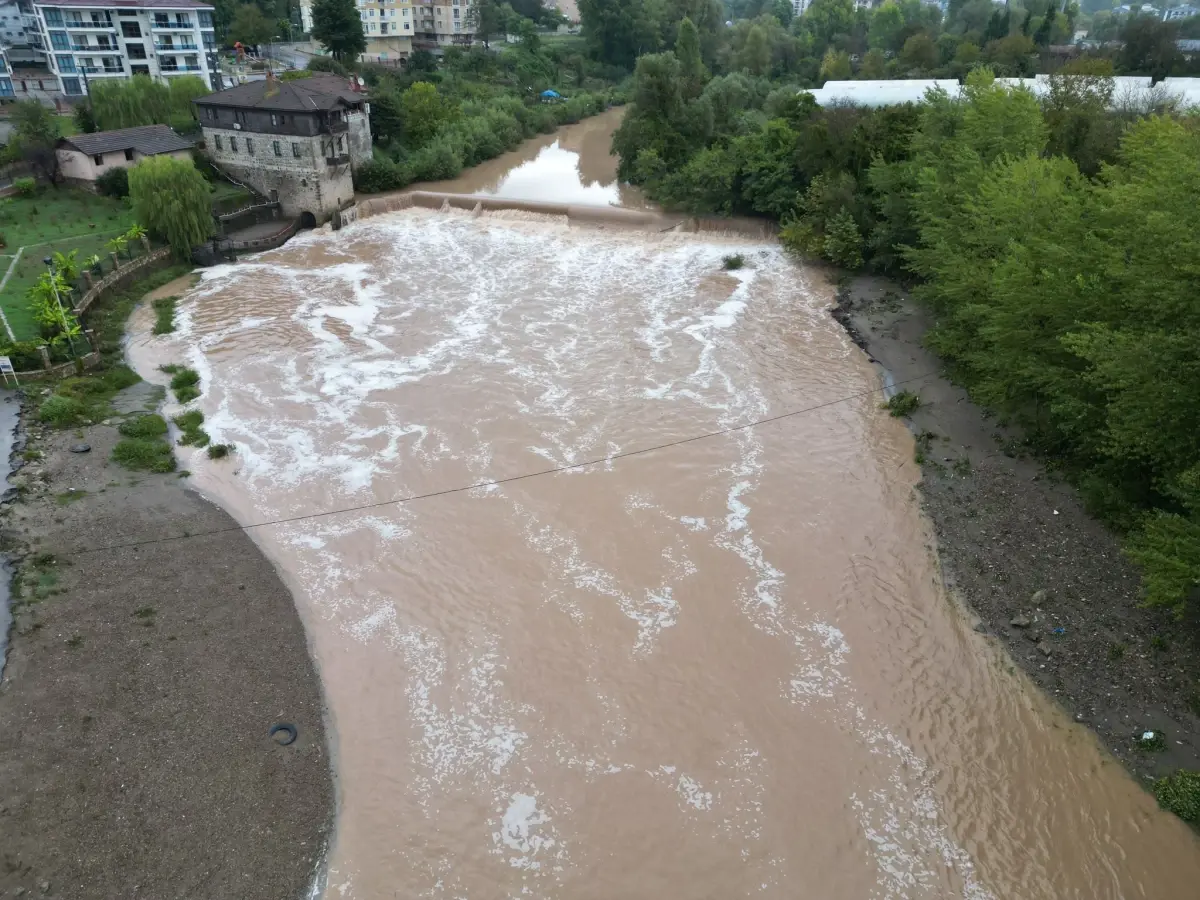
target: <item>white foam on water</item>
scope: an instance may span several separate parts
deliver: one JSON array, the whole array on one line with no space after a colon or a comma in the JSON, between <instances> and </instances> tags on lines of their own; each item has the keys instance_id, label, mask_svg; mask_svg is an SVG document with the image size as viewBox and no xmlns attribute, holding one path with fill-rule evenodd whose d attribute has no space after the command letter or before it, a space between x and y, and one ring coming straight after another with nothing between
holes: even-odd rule
<instances>
[{"instance_id":1,"label":"white foam on water","mask_svg":"<svg viewBox=\"0 0 1200 900\"><path fill-rule=\"evenodd\" d=\"M513 468L482 435L506 416L539 423L535 439L523 443L516 462L528 469L565 465L619 452L620 412L650 401L718 429L735 428L774 412L760 387L745 377L738 337L743 323L760 310L758 287L772 278L795 277L777 247L753 252L754 266L730 273L735 287L706 309L694 309L698 282L718 271L727 246L597 231L582 241L557 225L416 212L372 218L337 233L300 235L288 248L313 245L329 252L393 246L405 251L299 270L282 263L287 251L205 271L199 288L179 307L177 341L188 349L187 360L221 399L205 418L212 440L237 443L242 483L264 517L310 511L310 487L327 503L349 505L366 496L403 496L411 470L425 474L451 459L482 481ZM408 753L418 770L411 789L431 819L441 793L465 788L497 799L491 850L526 879L562 875L571 862L554 820L571 812L551 804L528 782L534 766L555 764L596 777L647 777L621 754L631 727L616 701L595 690L610 711L593 747L582 752L505 692L503 655L484 633L452 657L442 636L405 618L392 597L352 590L377 564L379 549L411 543L420 513L394 506L385 515L299 523L274 529L299 560L294 575L320 614L338 617L347 641L388 647L401 656L408 676L403 691L414 733ZM854 689L844 670L850 649L841 630L812 616L787 588L786 565L771 560L754 532L754 506L765 463L760 439L753 428L730 434L735 460L712 476L725 515L702 517L665 509L648 493L625 498L632 526L648 510L679 539L669 544L653 583L629 584L588 557L585 536L540 518L497 487L472 490L467 498L501 506L550 571L541 601L554 604L585 629L594 597L611 604L633 624L630 653L646 657L685 613L683 581L697 574L686 542L709 539L737 565L736 607L755 628L784 642L795 655L795 671L781 690L796 703L845 725L844 709L854 708ZM930 857L960 873L973 900L989 896L973 880L970 857L946 835L925 765L885 729L855 720L854 734L891 767L887 789L853 795L854 808L880 868L880 896L905 897L931 883ZM743 741L710 762L721 775L708 781L664 767L649 776L674 791L687 814L710 820L715 833L747 844L761 838L767 771L758 752ZM525 393L480 406L464 440L452 429L407 415L397 398L465 372L483 389L494 375L525 385ZM201 316L203 297L227 290L271 293L270 316L256 309L217 328ZM268 346L240 360L223 349L249 328L275 329L286 324L308 335L312 346ZM455 877L426 861L431 896L458 896ZM776 886L782 861L770 858L754 870L764 890ZM419 260L456 261L437 268L438 288L428 287ZM337 548L361 534L369 547L350 560ZM522 881L522 893L549 897L557 884ZM528 260L543 277L531 285L512 260ZM616 276L624 298L617 309L608 293ZM584 383L575 374L586 367L605 373ZM611 465L573 471L584 478ZM348 874L336 889L351 891Z\"/></svg>"}]
</instances>

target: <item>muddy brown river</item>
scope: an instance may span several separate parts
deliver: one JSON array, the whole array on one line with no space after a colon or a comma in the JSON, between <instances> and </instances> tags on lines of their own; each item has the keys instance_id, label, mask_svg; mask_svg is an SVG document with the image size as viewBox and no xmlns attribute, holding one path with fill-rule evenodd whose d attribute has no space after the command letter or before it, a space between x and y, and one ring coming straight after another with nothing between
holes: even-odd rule
<instances>
[{"instance_id":1,"label":"muddy brown river","mask_svg":"<svg viewBox=\"0 0 1200 900\"><path fill-rule=\"evenodd\" d=\"M880 408L879 376L828 315L829 285L767 242L727 236L576 227L552 216L408 209L297 237L282 249L215 268L181 301L177 334L132 339L134 362L148 375L159 361L187 362L202 373L207 431L238 451L222 462L179 448L196 485L246 524L290 520L250 531L286 577L307 628L328 701L338 793L335 835L313 896L341 900L389 898L775 898L825 900L896 898L1195 900L1200 894L1199 842L973 630L941 586L931 532L919 510L911 435ZM646 206L633 190L617 185L607 143L618 114L608 114L535 141L438 189L581 203ZM722 257L742 253L746 267L725 272ZM745 424L801 410L756 428Z\"/></svg>"}]
</instances>

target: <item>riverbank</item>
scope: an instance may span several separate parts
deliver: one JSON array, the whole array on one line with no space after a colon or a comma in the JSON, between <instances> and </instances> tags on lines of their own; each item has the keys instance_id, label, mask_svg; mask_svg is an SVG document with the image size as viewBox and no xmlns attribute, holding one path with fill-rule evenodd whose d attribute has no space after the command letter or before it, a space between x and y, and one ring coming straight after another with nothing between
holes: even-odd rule
<instances>
[{"instance_id":1,"label":"riverbank","mask_svg":"<svg viewBox=\"0 0 1200 900\"><path fill-rule=\"evenodd\" d=\"M17 560L18 585L7 665L0 686L0 841L0 896L289 898L303 896L319 870L332 821L333 796L319 685L297 610L273 566L230 516L189 489L183 473L133 473L110 461L120 422L158 407L163 390L140 381L115 395L110 416L95 424L58 430L38 423L32 399L25 402L17 497L3 512L4 544ZM267 734L279 722L296 726L296 741L285 747Z\"/></svg>"},{"instance_id":2,"label":"riverbank","mask_svg":"<svg viewBox=\"0 0 1200 900\"><path fill-rule=\"evenodd\" d=\"M1020 437L970 402L966 392L939 375L940 361L921 344L931 319L892 282L861 275L840 289L834 315L856 342L900 384L920 397L920 405L909 417L922 470L921 503L936 532L944 581L978 619L977 628L1002 645L1009 658L1078 721L1087 724L1144 785L1180 769L1200 770L1200 650L1195 623L1177 620L1170 611L1141 607L1139 572L1122 554L1116 537L1085 511L1076 491L1020 450ZM1148 730L1165 736L1160 750L1145 749L1138 740Z\"/></svg>"}]
</instances>

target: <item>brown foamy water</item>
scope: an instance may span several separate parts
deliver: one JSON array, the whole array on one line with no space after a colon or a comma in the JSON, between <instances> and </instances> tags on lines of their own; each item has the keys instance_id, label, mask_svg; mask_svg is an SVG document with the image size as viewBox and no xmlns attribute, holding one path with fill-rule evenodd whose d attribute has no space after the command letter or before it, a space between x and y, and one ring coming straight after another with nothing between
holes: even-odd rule
<instances>
[{"instance_id":1,"label":"brown foamy water","mask_svg":"<svg viewBox=\"0 0 1200 900\"><path fill-rule=\"evenodd\" d=\"M409 210L298 237L282 249L211 270L179 304L177 334L151 339L143 316L130 350L142 372L165 360L186 361L202 372L207 430L239 451L224 462L179 449L198 486L247 524L354 508L250 531L287 578L309 632L329 704L340 801L326 882L315 893L329 898L933 898L1196 898L1200 881L1200 845L1079 728L1026 684L964 621L940 586L930 533L918 510L911 435L879 408L878 376L828 315L828 288L768 242L574 227L538 216ZM575 177L562 191L615 185L605 140L571 172L555 157L545 179ZM580 465L802 409L802 415L599 464ZM396 504L389 501L565 467L559 472ZM743 253L745 269L723 272L722 256ZM531 166L554 141L529 147L521 162ZM556 148L584 145L566 128Z\"/></svg>"}]
</instances>

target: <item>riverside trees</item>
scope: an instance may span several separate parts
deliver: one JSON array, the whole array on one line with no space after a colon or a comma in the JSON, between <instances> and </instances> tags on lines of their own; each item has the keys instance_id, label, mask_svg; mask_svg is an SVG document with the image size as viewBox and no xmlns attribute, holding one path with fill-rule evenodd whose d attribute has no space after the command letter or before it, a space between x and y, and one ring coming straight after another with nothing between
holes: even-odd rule
<instances>
[{"instance_id":1,"label":"riverside trees","mask_svg":"<svg viewBox=\"0 0 1200 900\"><path fill-rule=\"evenodd\" d=\"M668 53L641 57L635 74L634 102L614 140L622 172L663 203L691 211L764 215L782 222L781 239L795 251L916 280L915 293L938 314L930 342L978 400L1024 426L1032 443L1074 479L1092 509L1127 535L1127 551L1143 566L1147 601L1181 607L1200 584L1200 307L1193 290L1200 239L1200 129L1193 120L1152 114L1124 123L1105 109L1112 83L1103 77L1061 76L1042 103L1027 91L998 85L988 69L971 73L961 101L933 91L921 106L818 109L809 96L736 73L712 78L691 102L681 96L680 62Z\"/></svg>"}]
</instances>

